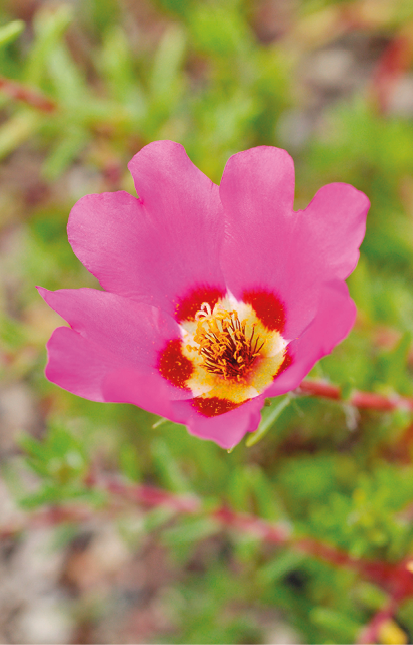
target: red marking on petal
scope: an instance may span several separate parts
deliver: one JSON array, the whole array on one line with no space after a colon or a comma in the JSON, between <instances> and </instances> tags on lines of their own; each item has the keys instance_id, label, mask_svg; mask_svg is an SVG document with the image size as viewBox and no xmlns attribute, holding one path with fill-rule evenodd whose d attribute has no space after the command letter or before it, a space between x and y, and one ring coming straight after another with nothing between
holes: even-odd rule
<instances>
[{"instance_id":1,"label":"red marking on petal","mask_svg":"<svg viewBox=\"0 0 413 645\"><path fill-rule=\"evenodd\" d=\"M287 347L284 359L278 371L274 376L273 378L275 379L289 367L290 367L293 362L293 358L291 354L290 355L288 345Z\"/></svg>"},{"instance_id":2,"label":"red marking on petal","mask_svg":"<svg viewBox=\"0 0 413 645\"><path fill-rule=\"evenodd\" d=\"M257 316L268 330L274 331L283 332L285 325L285 309L284 305L278 297L273 292L258 290L244 292L242 300L251 305L253 308Z\"/></svg>"},{"instance_id":3,"label":"red marking on petal","mask_svg":"<svg viewBox=\"0 0 413 645\"><path fill-rule=\"evenodd\" d=\"M162 376L175 386L177 387L186 389L186 383L193 373L193 366L190 360L182 354L182 343L180 339L169 340L166 346L159 355L158 369Z\"/></svg>"},{"instance_id":4,"label":"red marking on petal","mask_svg":"<svg viewBox=\"0 0 413 645\"><path fill-rule=\"evenodd\" d=\"M197 312L200 310L201 306L204 302L208 302L212 309L218 300L224 297L225 293L222 289L218 288L204 286L202 287L196 287L186 294L183 298L179 299L175 309L175 318L178 323L185 321L193 321Z\"/></svg>"},{"instance_id":5,"label":"red marking on petal","mask_svg":"<svg viewBox=\"0 0 413 645\"><path fill-rule=\"evenodd\" d=\"M229 400L216 397L205 398L203 397L196 397L191 401L191 405L202 415L206 417L212 417L220 415L230 411L236 408L240 405Z\"/></svg>"}]
</instances>

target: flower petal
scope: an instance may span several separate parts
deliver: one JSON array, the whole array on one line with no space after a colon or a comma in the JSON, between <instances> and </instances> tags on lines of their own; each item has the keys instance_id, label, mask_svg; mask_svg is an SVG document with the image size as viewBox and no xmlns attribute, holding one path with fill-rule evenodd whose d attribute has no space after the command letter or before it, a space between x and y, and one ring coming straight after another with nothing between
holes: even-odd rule
<instances>
[{"instance_id":1,"label":"flower petal","mask_svg":"<svg viewBox=\"0 0 413 645\"><path fill-rule=\"evenodd\" d=\"M70 324L73 330L90 344L92 355L101 350L103 355L109 361L111 369L123 367L135 370L141 374L152 374L162 388L166 383L170 398L188 398L188 393L165 382L157 368L159 352L163 345L174 338L179 338L179 327L169 316L163 314L156 308L124 298L115 294L89 289L49 291L39 288L40 294L50 306ZM58 360L54 353L49 353L49 360L54 362ZM63 347L59 347L59 358L62 359ZM71 365L71 359L65 358L65 365ZM86 354L83 363L86 369L88 358ZM104 369L102 380L109 370ZM70 352L70 344L65 348Z\"/></svg>"},{"instance_id":2,"label":"flower petal","mask_svg":"<svg viewBox=\"0 0 413 645\"><path fill-rule=\"evenodd\" d=\"M298 339L291 342L289 346L289 354L292 358L291 364L276 378L271 386L264 391L265 396L278 396L298 387L304 378L318 360L332 351L334 347L348 335L355 321L356 315L356 307L349 294L347 286L344 282L337 280L323 287L321 297L316 316L311 324Z\"/></svg>"},{"instance_id":3,"label":"flower petal","mask_svg":"<svg viewBox=\"0 0 413 645\"><path fill-rule=\"evenodd\" d=\"M220 194L226 216L226 232L221 262L228 286L238 299L255 298L259 301L263 293L269 302L272 298L282 306L285 319L284 337L290 340L298 337L311 322L316 314L320 290L323 283L349 274L356 263L363 230L363 225L369 202L362 193L344 184L334 184L320 191L306 210L296 212L292 211L294 183L293 162L286 152L277 148L259 147L235 155L227 162L220 188Z\"/></svg>"},{"instance_id":4,"label":"flower petal","mask_svg":"<svg viewBox=\"0 0 413 645\"><path fill-rule=\"evenodd\" d=\"M45 371L47 379L74 394L90 400L104 402L105 398L101 386L105 374L113 370L119 369L120 364L115 357L96 345L91 344L88 340L68 327L59 327L53 333L47 344L48 361Z\"/></svg>"},{"instance_id":5,"label":"flower petal","mask_svg":"<svg viewBox=\"0 0 413 645\"><path fill-rule=\"evenodd\" d=\"M314 241L317 246L321 262L326 269L327 280L335 277L344 279L354 270L359 258L359 247L364 237L366 228L366 217L370 206L370 202L366 195L349 184L341 183L331 183L320 188L313 199L303 212L310 226Z\"/></svg>"},{"instance_id":6,"label":"flower petal","mask_svg":"<svg viewBox=\"0 0 413 645\"><path fill-rule=\"evenodd\" d=\"M74 394L90 400L102 402L121 402L132 403L149 411L162 416L172 415L169 389L166 383L156 374L147 374L122 366L122 362L102 347L95 345L75 331L66 327L59 327L53 334L47 345L49 359L45 372L49 380Z\"/></svg>"},{"instance_id":7,"label":"flower petal","mask_svg":"<svg viewBox=\"0 0 413 645\"><path fill-rule=\"evenodd\" d=\"M314 284L313 266L317 264L317 278L318 272L317 254L310 244L308 250L308 236L304 238L299 215L293 212L294 186L294 172L293 161L286 151L276 148L263 146L238 153L230 158L225 168L220 187L220 194L225 212L226 230L221 263L228 286L237 299L242 300L246 294L265 292L268 299L272 295L284 309L286 321L284 336L289 339L296 337L313 319L318 298L317 290L318 284Z\"/></svg>"},{"instance_id":8,"label":"flower petal","mask_svg":"<svg viewBox=\"0 0 413 645\"><path fill-rule=\"evenodd\" d=\"M258 427L260 420L260 410L263 404L264 400L263 396L258 396L235 409L229 412L213 417L205 417L195 410L190 401L176 401L172 402L173 415L172 420L186 425L189 432L193 435L203 439L212 440L224 449L232 449L243 437L248 432L252 432Z\"/></svg>"},{"instance_id":9,"label":"flower petal","mask_svg":"<svg viewBox=\"0 0 413 645\"><path fill-rule=\"evenodd\" d=\"M171 418L173 414L169 388L166 383L155 374L143 374L131 369L124 368L108 373L102 384L102 391L105 401L109 402L128 403L135 405L160 416Z\"/></svg>"},{"instance_id":10,"label":"flower petal","mask_svg":"<svg viewBox=\"0 0 413 645\"><path fill-rule=\"evenodd\" d=\"M85 196L71 210L68 227L68 238L78 258L99 280L103 288L111 292L160 307L173 316L178 299L194 289L212 288L226 290L218 259L223 233L223 219L218 187L192 163L181 145L168 141L158 141L148 145L135 155L129 165L140 199L136 199L123 191Z\"/></svg>"}]
</instances>

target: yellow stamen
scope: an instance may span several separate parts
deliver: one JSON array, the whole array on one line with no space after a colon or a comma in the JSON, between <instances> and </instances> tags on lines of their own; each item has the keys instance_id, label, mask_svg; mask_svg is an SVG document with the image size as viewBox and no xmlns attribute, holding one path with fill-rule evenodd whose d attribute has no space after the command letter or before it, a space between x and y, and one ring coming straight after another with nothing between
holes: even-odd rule
<instances>
[{"instance_id":1,"label":"yellow stamen","mask_svg":"<svg viewBox=\"0 0 413 645\"><path fill-rule=\"evenodd\" d=\"M195 317L197 325L193 340L197 346L187 346L188 350L192 351L196 350L203 360L201 364L208 372L229 380L243 381L268 340L257 333L253 324L251 332L246 332L247 320L240 321L235 310L229 311L216 304L212 312L210 304L203 302Z\"/></svg>"}]
</instances>

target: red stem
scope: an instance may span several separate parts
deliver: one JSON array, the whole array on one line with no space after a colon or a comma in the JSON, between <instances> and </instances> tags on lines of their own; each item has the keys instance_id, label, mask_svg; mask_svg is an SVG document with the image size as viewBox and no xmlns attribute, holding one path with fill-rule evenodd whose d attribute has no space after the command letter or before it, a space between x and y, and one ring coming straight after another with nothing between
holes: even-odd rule
<instances>
[{"instance_id":1,"label":"red stem","mask_svg":"<svg viewBox=\"0 0 413 645\"><path fill-rule=\"evenodd\" d=\"M306 554L317 558L336 566L353 568L359 573L384 589L399 603L407 597L413 596L413 574L410 569L409 561L404 560L398 563L393 564L377 560L370 560L359 558L355 558L343 551L313 538L295 538L286 524L274 523L246 514L236 512L227 506L223 506L210 512L210 517L226 528L232 528L240 532L251 534L265 542L273 544L289 546ZM147 485L134 485L126 484L118 479L106 477L96 481L97 485L112 493L116 494L133 502L137 502L152 507L162 505L166 506L178 512L189 513L195 513L203 510L202 500L192 495L178 495Z\"/></svg>"},{"instance_id":2,"label":"red stem","mask_svg":"<svg viewBox=\"0 0 413 645\"><path fill-rule=\"evenodd\" d=\"M0 90L9 96L10 98L21 101L44 112L50 113L56 110L56 104L36 90L33 89L18 82L10 80L4 77L0 76Z\"/></svg>"},{"instance_id":3,"label":"red stem","mask_svg":"<svg viewBox=\"0 0 413 645\"><path fill-rule=\"evenodd\" d=\"M404 30L395 37L386 48L377 65L373 78L372 86L373 94L377 101L380 113L387 113L394 88L397 82L409 70L413 56L413 40L411 35L408 31Z\"/></svg>"},{"instance_id":4,"label":"red stem","mask_svg":"<svg viewBox=\"0 0 413 645\"><path fill-rule=\"evenodd\" d=\"M413 573L412 560L403 560L394 564L377 560L369 560L361 558L355 558L343 551L323 542L310 537L293 537L287 524L270 522L247 514L237 512L224 505L208 512L199 498L192 495L179 495L148 485L128 484L115 477L90 474L87 479L87 485L105 490L111 494L120 497L133 504L141 504L147 507L166 506L179 513L191 514L199 512L206 513L223 528L228 528L255 536L264 542L280 546L286 546L336 566L353 568L363 576L378 585L390 594L395 612L399 604L407 598L413 596ZM9 527L0 528L0 540L12 537L29 526L51 526L66 522L82 522L91 518L93 511L84 506L72 505L43 508L29 515L29 522ZM366 634L362 633L361 638L371 638L372 629L378 629L384 620L384 614L379 612L373 623L364 629L370 629ZM363 643L372 642L363 639Z\"/></svg>"},{"instance_id":5,"label":"red stem","mask_svg":"<svg viewBox=\"0 0 413 645\"><path fill-rule=\"evenodd\" d=\"M413 399L399 396L387 397L382 395L369 392L355 391L352 395L349 400L342 399L340 388L322 381L310 380L305 380L300 385L298 389L298 393L332 399L346 402L358 408L369 409L383 411L389 411L397 409L405 409L413 412Z\"/></svg>"},{"instance_id":6,"label":"red stem","mask_svg":"<svg viewBox=\"0 0 413 645\"><path fill-rule=\"evenodd\" d=\"M389 620L392 619L398 608L398 603L392 598L386 606L374 615L370 622L361 630L359 637L357 641L357 645L367 645L379 642L379 635L381 627Z\"/></svg>"},{"instance_id":7,"label":"red stem","mask_svg":"<svg viewBox=\"0 0 413 645\"><path fill-rule=\"evenodd\" d=\"M148 506L154 507L163 505L181 513L194 513L201 510L201 502L197 497L190 495L177 495L150 485L128 485L117 479L108 477L98 483L103 483L103 487L111 493L119 495L134 503L139 503Z\"/></svg>"}]
</instances>

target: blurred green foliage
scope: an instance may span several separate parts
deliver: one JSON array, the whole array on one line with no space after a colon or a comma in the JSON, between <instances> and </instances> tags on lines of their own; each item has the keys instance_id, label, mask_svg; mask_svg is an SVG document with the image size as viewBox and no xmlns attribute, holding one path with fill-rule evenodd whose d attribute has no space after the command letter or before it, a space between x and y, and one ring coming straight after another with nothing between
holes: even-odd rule
<instances>
[{"instance_id":1,"label":"blurred green foliage","mask_svg":"<svg viewBox=\"0 0 413 645\"><path fill-rule=\"evenodd\" d=\"M25 27L12 1L0 10L0 74L48 98L54 105L46 112L0 91L0 159L19 176L19 182L4 180L0 204L0 234L18 231L18 248L3 265L12 287L3 282L0 297L1 376L4 381L28 383L38 399L43 425L40 439L25 434L20 440L25 466L36 474L35 492L12 474L21 467L21 457L13 456L3 474L26 509L81 500L99 510L107 501L84 484L91 467L118 472L129 481L154 483L176 493L195 493L204 499L206 510L223 503L267 520L288 522L295 535L312 536L345 550L349 555L395 562L413 553L413 525L406 510L413 501L412 445L406 441L412 421L409 412L356 412L349 404L289 396L272 402L264 411L260 430L228 454L213 444L192 437L182 428L127 405L96 404L77 398L44 380L45 340L60 320L36 299L35 283L51 289L97 285L75 258L67 242L65 227L70 206L84 193L134 188L125 167L131 156L152 139L169 138L184 144L192 160L217 183L230 154L258 144L286 146L294 155L297 172L296 207L306 205L320 186L331 181L349 182L368 194L372 203L360 264L348 282L360 315L351 336L315 368L312 375L340 384L346 399L353 389L412 396L413 258L413 123L410 116L380 112L372 95L373 69L364 85L320 107L322 117L298 144L285 125L311 102L298 78L307 58L343 37L344 28L329 29L343 7L361 12L366 2L295 2L281 33L267 39L259 36L260 10L267 3L250 0L161 0L134 6L112 0L85 0L81 3L40 3ZM146 516L144 530L156 534L185 572L170 601L177 627L164 642L234 643L263 642L263 630L243 607L280 610L284 620L299 631L304 642L353 643L363 625L386 603L387 593L344 568L339 569L288 549L264 549L257 540L231 532L224 537L207 513L171 521L171 514L157 508ZM410 2L383 2L384 17L366 23L362 31L367 43L379 36L392 40L413 16ZM188 567L198 549L217 538L218 547L207 552L201 572ZM411 603L404 604L397 615L401 625L413 635Z\"/></svg>"},{"instance_id":2,"label":"blurred green foliage","mask_svg":"<svg viewBox=\"0 0 413 645\"><path fill-rule=\"evenodd\" d=\"M41 479L41 485L36 492L24 496L19 502L26 508L35 508L42 504L55 504L70 500L77 499L91 503L102 503L102 496L87 487L83 481L87 473L88 463L81 442L64 428L53 424L49 429L48 435L43 443L38 442L29 435L22 436L20 444L27 455L27 464Z\"/></svg>"}]
</instances>

